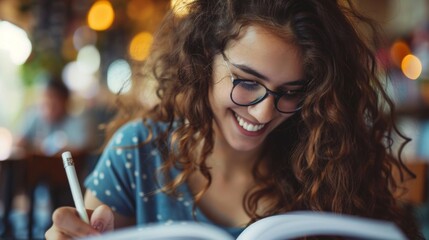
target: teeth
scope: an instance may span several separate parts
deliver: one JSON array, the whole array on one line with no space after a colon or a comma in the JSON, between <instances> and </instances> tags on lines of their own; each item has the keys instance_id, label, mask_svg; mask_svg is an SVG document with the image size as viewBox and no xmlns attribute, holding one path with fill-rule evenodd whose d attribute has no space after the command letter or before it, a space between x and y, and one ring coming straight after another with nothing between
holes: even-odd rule
<instances>
[{"instance_id":1,"label":"teeth","mask_svg":"<svg viewBox=\"0 0 429 240\"><path fill-rule=\"evenodd\" d=\"M257 125L252 124L245 121L244 120L244 119L240 117L236 114L235 115L235 116L240 126L244 129L251 132L259 131L261 129L265 126L265 124Z\"/></svg>"}]
</instances>

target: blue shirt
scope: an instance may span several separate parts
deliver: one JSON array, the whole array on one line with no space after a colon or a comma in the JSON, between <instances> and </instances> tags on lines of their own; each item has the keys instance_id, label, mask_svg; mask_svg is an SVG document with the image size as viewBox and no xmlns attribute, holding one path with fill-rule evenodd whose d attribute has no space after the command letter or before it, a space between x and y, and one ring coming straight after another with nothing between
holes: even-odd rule
<instances>
[{"instance_id":1,"label":"blue shirt","mask_svg":"<svg viewBox=\"0 0 429 240\"><path fill-rule=\"evenodd\" d=\"M243 230L243 228L226 227L217 225L210 220L196 207L196 218L193 217L192 210L194 202L190 190L186 184L181 185L178 190L180 194L178 197L168 195L161 191L159 181L154 180L157 176L157 172L163 161L162 157L153 142L143 144L149 135L149 128L140 120L128 123L119 129L114 135L105 149L94 170L88 177L85 182L85 187L91 191L98 199L110 207L115 211L125 216L136 218L137 225L142 226L148 223L171 223L179 221L197 221L211 224L224 229L236 238ZM154 139L159 133L159 131L165 129L167 125L162 123L154 123L150 121L147 124L151 126L153 137ZM176 176L178 172L177 168L170 171L172 177Z\"/></svg>"}]
</instances>

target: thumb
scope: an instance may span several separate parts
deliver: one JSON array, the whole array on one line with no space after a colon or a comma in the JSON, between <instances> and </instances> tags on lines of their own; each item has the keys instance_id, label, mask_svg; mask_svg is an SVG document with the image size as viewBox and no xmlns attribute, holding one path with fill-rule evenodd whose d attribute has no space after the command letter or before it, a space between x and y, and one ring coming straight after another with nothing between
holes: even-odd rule
<instances>
[{"instance_id":1,"label":"thumb","mask_svg":"<svg viewBox=\"0 0 429 240\"><path fill-rule=\"evenodd\" d=\"M94 209L90 219L91 226L101 233L108 231L112 231L114 228L114 217L112 209L105 205L101 205Z\"/></svg>"}]
</instances>

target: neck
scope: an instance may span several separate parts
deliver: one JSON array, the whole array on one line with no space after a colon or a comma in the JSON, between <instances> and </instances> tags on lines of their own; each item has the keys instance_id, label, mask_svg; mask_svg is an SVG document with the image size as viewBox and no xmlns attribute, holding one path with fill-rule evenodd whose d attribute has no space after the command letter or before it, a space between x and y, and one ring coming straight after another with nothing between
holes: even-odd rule
<instances>
[{"instance_id":1,"label":"neck","mask_svg":"<svg viewBox=\"0 0 429 240\"><path fill-rule=\"evenodd\" d=\"M251 151L238 151L230 146L223 138L218 136L214 142L215 142L212 153L208 156L207 161L207 165L218 172L219 171L226 176L233 175L250 176L255 165L261 157L262 148L255 149Z\"/></svg>"}]
</instances>

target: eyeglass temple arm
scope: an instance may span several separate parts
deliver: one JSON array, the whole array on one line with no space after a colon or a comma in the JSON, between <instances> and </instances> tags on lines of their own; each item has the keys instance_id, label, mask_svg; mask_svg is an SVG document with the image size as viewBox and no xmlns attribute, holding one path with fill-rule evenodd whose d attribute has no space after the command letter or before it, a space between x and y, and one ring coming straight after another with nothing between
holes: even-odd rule
<instances>
[{"instance_id":1,"label":"eyeglass temple arm","mask_svg":"<svg viewBox=\"0 0 429 240\"><path fill-rule=\"evenodd\" d=\"M234 78L231 70L227 62L228 59L227 58L223 52L222 53L223 61L228 70L230 74L230 78L233 83L234 79Z\"/></svg>"}]
</instances>

